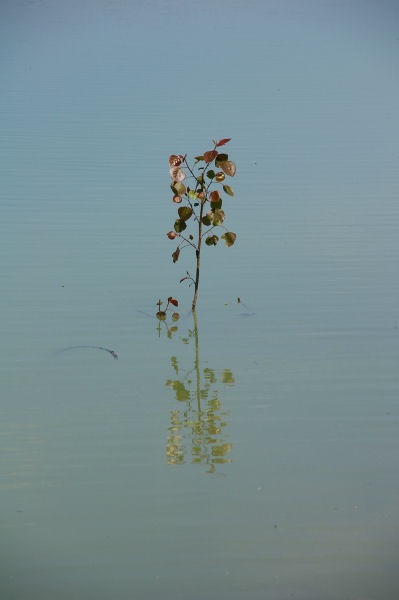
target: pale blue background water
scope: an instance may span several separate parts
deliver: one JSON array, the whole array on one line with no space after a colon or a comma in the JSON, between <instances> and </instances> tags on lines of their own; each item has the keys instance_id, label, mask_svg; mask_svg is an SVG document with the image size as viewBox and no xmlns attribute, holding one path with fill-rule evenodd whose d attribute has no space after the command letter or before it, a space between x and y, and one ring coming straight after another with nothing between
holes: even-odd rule
<instances>
[{"instance_id":1,"label":"pale blue background water","mask_svg":"<svg viewBox=\"0 0 399 600\"><path fill-rule=\"evenodd\" d=\"M393 599L399 596L398 373L399 320L398 251L398 96L399 9L395 1L172 2L60 2L2 2L0 10L1 220L1 473L1 599L176 599ZM182 341L193 324L188 315L172 338L158 333L152 316L158 297L178 296L184 315L190 306L191 290L177 283L193 260L187 252L175 266L169 257L175 246L165 236L176 217L170 196L167 158L172 153L198 154L208 149L210 138L232 137L228 150L238 166L233 198L226 201L227 224L239 237L234 248L205 248L198 314L200 369L213 369L217 380L200 406L204 411L217 389L219 405L212 414L221 417L220 443L231 445L227 463L192 464L190 420L196 405L178 401L167 381L194 379L195 340ZM185 421L179 432L185 451L185 464L169 465L165 449L174 415ZM79 345L105 346L119 353L118 362L103 351L84 349L58 353L61 348ZM235 382L220 381L227 368ZM177 359L179 375L172 369L171 356ZM236 305L238 295L249 308Z\"/></svg>"}]
</instances>

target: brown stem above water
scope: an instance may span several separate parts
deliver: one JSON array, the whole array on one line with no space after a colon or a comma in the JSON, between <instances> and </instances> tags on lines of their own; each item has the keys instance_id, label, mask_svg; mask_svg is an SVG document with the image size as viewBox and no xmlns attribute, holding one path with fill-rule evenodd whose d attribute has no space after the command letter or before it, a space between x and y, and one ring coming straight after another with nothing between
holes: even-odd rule
<instances>
[{"instance_id":1,"label":"brown stem above water","mask_svg":"<svg viewBox=\"0 0 399 600\"><path fill-rule=\"evenodd\" d=\"M192 306L192 310L195 311L198 296L198 292L200 269L200 257L202 237L202 222L204 203L205 205L205 199L202 199L201 204L200 213L198 221L198 240L196 252L196 274L195 279L194 294Z\"/></svg>"}]
</instances>

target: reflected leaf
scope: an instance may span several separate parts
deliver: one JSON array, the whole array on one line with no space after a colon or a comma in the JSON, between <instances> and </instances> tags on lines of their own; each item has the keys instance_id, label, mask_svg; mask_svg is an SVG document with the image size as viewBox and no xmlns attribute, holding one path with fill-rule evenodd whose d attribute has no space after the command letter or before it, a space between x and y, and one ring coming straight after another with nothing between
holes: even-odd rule
<instances>
[{"instance_id":1,"label":"reflected leaf","mask_svg":"<svg viewBox=\"0 0 399 600\"><path fill-rule=\"evenodd\" d=\"M235 382L235 380L231 371L232 370L226 369L225 368L221 376L221 379L224 384L234 384Z\"/></svg>"},{"instance_id":2,"label":"reflected leaf","mask_svg":"<svg viewBox=\"0 0 399 600\"><path fill-rule=\"evenodd\" d=\"M178 362L176 357L174 356L171 357L171 362L172 366L177 374L178 374Z\"/></svg>"},{"instance_id":3,"label":"reflected leaf","mask_svg":"<svg viewBox=\"0 0 399 600\"><path fill-rule=\"evenodd\" d=\"M166 384L168 387L172 387L176 394L176 399L179 401L185 401L190 399L190 394L189 390L187 390L182 382L178 380L172 381L173 380L168 380Z\"/></svg>"},{"instance_id":4,"label":"reflected leaf","mask_svg":"<svg viewBox=\"0 0 399 600\"><path fill-rule=\"evenodd\" d=\"M178 329L178 327L177 326L173 326L169 328L167 334L169 339L171 339L172 338L172 334L175 333Z\"/></svg>"},{"instance_id":5,"label":"reflected leaf","mask_svg":"<svg viewBox=\"0 0 399 600\"><path fill-rule=\"evenodd\" d=\"M224 456L229 453L232 449L232 444L228 443L224 444L215 446L212 447L212 455L215 456Z\"/></svg>"},{"instance_id":6,"label":"reflected leaf","mask_svg":"<svg viewBox=\"0 0 399 600\"><path fill-rule=\"evenodd\" d=\"M205 378L210 383L215 383L217 380L213 369L207 368L206 367L203 371Z\"/></svg>"}]
</instances>

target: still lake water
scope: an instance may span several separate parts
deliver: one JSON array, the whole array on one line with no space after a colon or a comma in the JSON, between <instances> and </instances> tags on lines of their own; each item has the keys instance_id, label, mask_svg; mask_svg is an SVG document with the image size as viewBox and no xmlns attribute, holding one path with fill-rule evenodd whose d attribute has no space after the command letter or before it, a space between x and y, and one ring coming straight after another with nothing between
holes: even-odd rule
<instances>
[{"instance_id":1,"label":"still lake water","mask_svg":"<svg viewBox=\"0 0 399 600\"><path fill-rule=\"evenodd\" d=\"M398 9L395 2L201 2L3 2L0 11L2 145L1 149L1 401L0 406L1 600L128 600L139 599L396 600L399 596L399 412L398 157ZM187 251L175 266L169 257L175 246L165 236L176 216L169 195L168 154L207 151L210 138L233 137L227 149L239 168L232 184L236 195L225 202L228 226L239 234L234 248L204 248L197 328L189 311L192 290L177 283L193 262ZM179 298L182 317L171 333L154 318L156 300L171 295Z\"/></svg>"}]
</instances>

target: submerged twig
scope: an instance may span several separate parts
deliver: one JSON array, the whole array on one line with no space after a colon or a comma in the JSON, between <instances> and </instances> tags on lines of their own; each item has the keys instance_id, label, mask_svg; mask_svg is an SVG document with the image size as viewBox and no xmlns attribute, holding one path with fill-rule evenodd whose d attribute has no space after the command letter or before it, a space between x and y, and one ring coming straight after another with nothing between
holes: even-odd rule
<instances>
[{"instance_id":1,"label":"submerged twig","mask_svg":"<svg viewBox=\"0 0 399 600\"><path fill-rule=\"evenodd\" d=\"M67 351L86 348L87 349L96 349L105 351L111 355L114 359L118 360L118 354L114 351L110 349L104 347L87 345L79 345L77 346L73 346L64 348L58 351L58 353L62 353Z\"/></svg>"}]
</instances>

